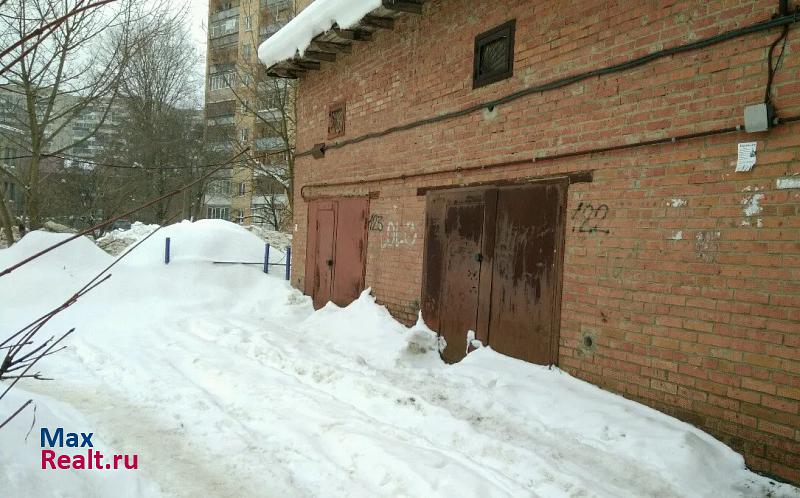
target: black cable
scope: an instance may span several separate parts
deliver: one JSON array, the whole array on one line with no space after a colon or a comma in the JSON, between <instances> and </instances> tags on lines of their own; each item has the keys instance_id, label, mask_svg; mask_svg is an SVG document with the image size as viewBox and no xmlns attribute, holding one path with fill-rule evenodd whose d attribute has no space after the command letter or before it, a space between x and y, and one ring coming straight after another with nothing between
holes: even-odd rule
<instances>
[{"instance_id":1,"label":"black cable","mask_svg":"<svg viewBox=\"0 0 800 498\"><path fill-rule=\"evenodd\" d=\"M722 128L663 138L576 151L502 162L498 163L459 167L450 169L371 178L364 178L357 180L338 182L331 182L311 183L302 186L300 192L302 199L313 198L305 193L306 189L362 185L399 180L404 181L415 178L473 171L484 171L496 169L563 159L618 151L647 146L659 145L735 132L744 130L743 124L732 127ZM778 119L777 124L800 122L800 115Z\"/></svg>"},{"instance_id":2,"label":"black cable","mask_svg":"<svg viewBox=\"0 0 800 498\"><path fill-rule=\"evenodd\" d=\"M780 35L770 46L768 53L768 76L765 91L764 104L771 104L771 97L772 87L775 75L785 53L789 30L789 25L784 25ZM780 54L774 66L773 65L773 54L776 47L782 41L783 43Z\"/></svg>"},{"instance_id":3,"label":"black cable","mask_svg":"<svg viewBox=\"0 0 800 498\"><path fill-rule=\"evenodd\" d=\"M797 9L793 14L780 16L769 20L729 31L710 37L686 44L661 50L621 63L555 80L542 84L526 88L491 101L476 104L462 109L388 128L379 132L373 132L351 139L323 145L325 149L336 149L399 132L460 117L488 108L511 102L532 94L541 93L558 89L595 77L603 76L639 67L659 59L704 48L751 34L772 29L778 27L786 27L800 21ZM312 154L312 149L299 153L294 157L304 157Z\"/></svg>"}]
</instances>

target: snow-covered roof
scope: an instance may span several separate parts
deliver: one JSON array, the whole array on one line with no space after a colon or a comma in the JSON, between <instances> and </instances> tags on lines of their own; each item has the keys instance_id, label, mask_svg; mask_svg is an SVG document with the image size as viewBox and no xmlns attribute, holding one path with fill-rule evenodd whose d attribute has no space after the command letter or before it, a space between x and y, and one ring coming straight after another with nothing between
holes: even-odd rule
<instances>
[{"instance_id":1,"label":"snow-covered roof","mask_svg":"<svg viewBox=\"0 0 800 498\"><path fill-rule=\"evenodd\" d=\"M302 56L311 43L314 37L329 30L335 25L342 29L346 29L355 25L368 14L382 5L382 0L316 0L282 28L259 46L258 54L261 61L268 67L291 58L298 54Z\"/></svg>"}]
</instances>

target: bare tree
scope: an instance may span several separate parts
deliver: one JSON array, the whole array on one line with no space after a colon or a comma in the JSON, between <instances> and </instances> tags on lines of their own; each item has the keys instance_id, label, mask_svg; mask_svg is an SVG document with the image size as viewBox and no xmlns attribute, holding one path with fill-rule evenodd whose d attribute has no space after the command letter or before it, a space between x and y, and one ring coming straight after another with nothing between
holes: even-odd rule
<instances>
[{"instance_id":1,"label":"bare tree","mask_svg":"<svg viewBox=\"0 0 800 498\"><path fill-rule=\"evenodd\" d=\"M1 130L6 139L29 156L14 172L3 168L3 173L25 189L25 214L30 228L38 228L42 221L42 160L50 155L57 156L89 141L106 121L115 104L122 73L138 44L127 29L136 17L144 15L137 7L137 0L119 0L107 3L106 9L88 8L88 0L10 0L5 3L0 21L1 44L10 48L0 62L4 63L5 93L13 95L18 110L16 128L24 131L23 136ZM95 113L94 125L78 138L69 134L71 124L87 113ZM60 20L48 29L44 38L41 34L42 19Z\"/></svg>"},{"instance_id":2,"label":"bare tree","mask_svg":"<svg viewBox=\"0 0 800 498\"><path fill-rule=\"evenodd\" d=\"M202 116L194 99L198 82L195 69L200 63L185 27L185 10L172 15L165 13L152 22L136 26L134 31L148 34L125 68L120 83L120 95L126 110L126 126L119 136L121 141L113 158L116 163L139 167L139 198L166 193L177 184L185 183L203 174L207 164L214 163L220 154L207 153L203 139ZM161 223L178 209L187 217L193 216L199 208L198 198L202 198L203 185L198 185L194 190L186 193L182 199L168 199L156 205L149 214L150 221Z\"/></svg>"},{"instance_id":3,"label":"bare tree","mask_svg":"<svg viewBox=\"0 0 800 498\"><path fill-rule=\"evenodd\" d=\"M13 67L44 40L48 38L57 28L67 20L86 11L92 10L117 1L118 0L98 0L91 2L84 0L79 0L72 7L67 10L60 16L53 19L42 18L38 27L16 40L8 40L8 46L0 47L0 60L4 60L18 48L25 46L18 54L9 61L3 62L0 66L0 76ZM0 9L6 6L10 0L0 0Z\"/></svg>"}]
</instances>

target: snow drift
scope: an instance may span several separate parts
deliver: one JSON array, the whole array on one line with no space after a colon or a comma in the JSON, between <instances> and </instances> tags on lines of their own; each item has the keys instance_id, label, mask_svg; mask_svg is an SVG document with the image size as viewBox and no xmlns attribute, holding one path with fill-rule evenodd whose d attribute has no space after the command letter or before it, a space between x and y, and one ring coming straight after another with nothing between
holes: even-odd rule
<instances>
[{"instance_id":1,"label":"snow drift","mask_svg":"<svg viewBox=\"0 0 800 498\"><path fill-rule=\"evenodd\" d=\"M78 326L68 349L42 362L42 369L57 380L47 383L25 382L14 399L0 401L0 418L30 395L39 407L33 429L54 424L92 432L116 450L139 455L140 469L135 475L46 475L38 468L38 438L24 438L32 422L29 412L0 434L0 487L7 496L38 497L44 488L73 496L173 496L316 496L323 490L326 496L601 497L800 497L798 489L773 483L746 470L742 457L707 434L687 424L576 379L559 370L525 363L481 347L455 366L439 360L437 336L421 322L410 328L399 323L367 292L345 309L331 304L315 312L309 300L278 277L263 274L258 267L212 265L210 257L249 258L264 247L260 239L225 221L175 224L160 231L114 268L112 279L52 322L52 331ZM0 303L5 303L0 314L0 331L25 320L47 303L61 300L112 258L83 239L0 280ZM33 233L15 247L0 251L0 265L12 262L61 236ZM163 236L175 237L175 264L162 264Z\"/></svg>"}]
</instances>

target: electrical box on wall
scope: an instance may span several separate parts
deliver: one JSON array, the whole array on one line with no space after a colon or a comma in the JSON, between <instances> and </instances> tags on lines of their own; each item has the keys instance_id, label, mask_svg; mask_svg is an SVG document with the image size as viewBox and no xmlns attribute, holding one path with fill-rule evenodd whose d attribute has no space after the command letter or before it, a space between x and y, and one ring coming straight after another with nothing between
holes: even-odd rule
<instances>
[{"instance_id":1,"label":"electrical box on wall","mask_svg":"<svg viewBox=\"0 0 800 498\"><path fill-rule=\"evenodd\" d=\"M763 104L758 104L746 106L744 114L745 130L750 133L766 131L773 126L774 113L774 109L772 105L767 103L761 103Z\"/></svg>"}]
</instances>

